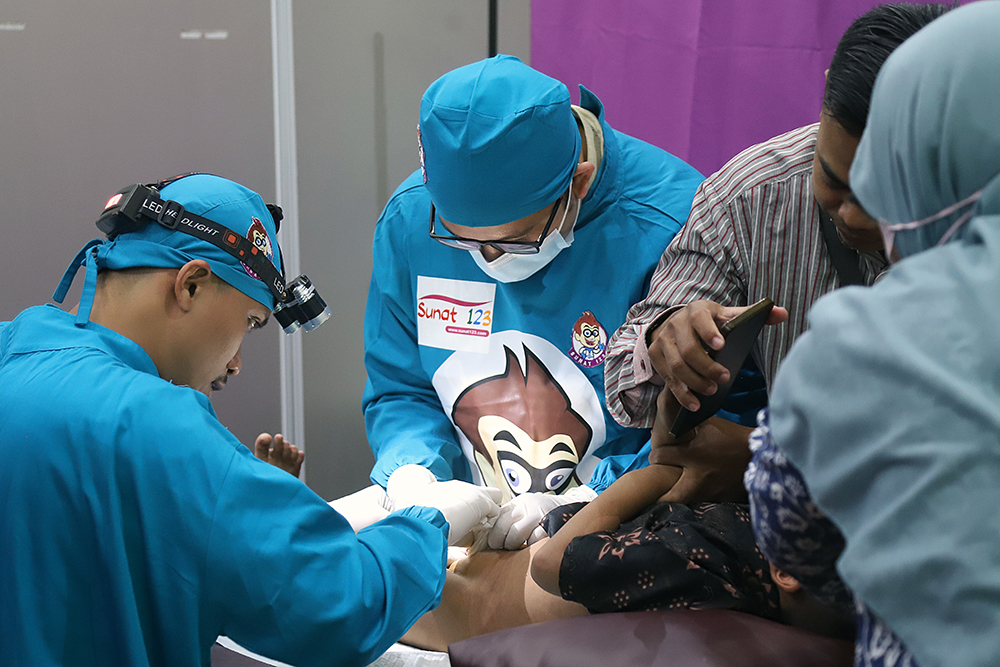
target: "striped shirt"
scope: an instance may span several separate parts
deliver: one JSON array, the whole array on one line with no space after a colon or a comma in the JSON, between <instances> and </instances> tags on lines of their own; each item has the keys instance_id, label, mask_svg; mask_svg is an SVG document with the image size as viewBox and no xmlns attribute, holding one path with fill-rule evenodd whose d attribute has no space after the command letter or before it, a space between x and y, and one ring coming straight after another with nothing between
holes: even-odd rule
<instances>
[{"instance_id":1,"label":"striped shirt","mask_svg":"<svg viewBox=\"0 0 1000 667\"><path fill-rule=\"evenodd\" d=\"M652 278L647 298L631 308L626 321L611 339L605 364L607 407L618 422L627 426L651 428L655 414L656 398L663 384L650 365L644 331L669 309L703 298L727 306L745 306L766 297L789 310L787 322L765 328L751 351L770 388L779 365L796 338L805 330L807 313L818 298L840 285L820 228L820 210L814 198L811 177L818 125L812 124L781 135L743 151L705 181L696 192L688 221L665 251ZM867 285L887 266L882 252L859 255L861 271Z\"/></svg>"}]
</instances>

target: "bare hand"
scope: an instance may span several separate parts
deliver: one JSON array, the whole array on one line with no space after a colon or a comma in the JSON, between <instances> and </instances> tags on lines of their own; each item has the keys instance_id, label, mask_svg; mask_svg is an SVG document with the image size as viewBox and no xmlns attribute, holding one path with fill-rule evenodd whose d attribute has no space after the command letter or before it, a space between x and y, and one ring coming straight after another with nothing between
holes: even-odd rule
<instances>
[{"instance_id":1,"label":"bare hand","mask_svg":"<svg viewBox=\"0 0 1000 667\"><path fill-rule=\"evenodd\" d=\"M678 408L673 395L665 389L658 398L657 413L651 436L652 450L649 457L650 464L679 466L683 470L676 484L660 500L687 503L700 501L709 502L746 502L746 494L743 484L743 474L751 457L747 440L752 429L713 416L678 439L668 434Z\"/></svg>"},{"instance_id":2,"label":"bare hand","mask_svg":"<svg viewBox=\"0 0 1000 667\"><path fill-rule=\"evenodd\" d=\"M271 435L267 433L261 433L255 440L254 454L257 458L267 462L297 477L299 476L305 453L290 443L280 434Z\"/></svg>"},{"instance_id":3,"label":"bare hand","mask_svg":"<svg viewBox=\"0 0 1000 667\"><path fill-rule=\"evenodd\" d=\"M729 373L726 368L712 359L708 352L721 350L725 342L719 330L720 325L746 310L748 307L726 307L712 301L700 300L691 303L675 312L652 332L648 349L651 363L677 400L688 409L694 411L701 406L693 391L708 397L716 392L719 385L729 380ZM772 325L785 321L789 317L786 309L775 306L766 323Z\"/></svg>"}]
</instances>

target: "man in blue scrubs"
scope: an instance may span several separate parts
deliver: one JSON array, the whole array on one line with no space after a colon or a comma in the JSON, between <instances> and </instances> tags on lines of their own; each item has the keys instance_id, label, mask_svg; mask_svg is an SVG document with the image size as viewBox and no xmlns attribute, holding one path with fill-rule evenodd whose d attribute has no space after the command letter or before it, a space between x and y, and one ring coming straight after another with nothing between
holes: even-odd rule
<instances>
[{"instance_id":1,"label":"man in blue scrubs","mask_svg":"<svg viewBox=\"0 0 1000 667\"><path fill-rule=\"evenodd\" d=\"M465 532L497 507L481 488L457 482L424 485L419 498L402 498L389 517L355 534L345 519L296 478L258 459L219 423L208 399L214 380L240 371L243 335L266 324L275 306L286 306L276 234L277 220L256 193L217 176L191 175L148 190L137 200L117 194L105 213L138 202L162 222L139 215L131 232L120 213L110 241L91 241L71 265L55 297L61 301L81 264L87 273L77 314L49 305L30 308L0 326L0 448L4 461L0 487L0 657L10 665L208 665L211 646L221 633L258 653L297 665L365 665L383 652L423 613L438 604L444 580L447 532Z\"/></svg>"},{"instance_id":2,"label":"man in blue scrubs","mask_svg":"<svg viewBox=\"0 0 1000 667\"><path fill-rule=\"evenodd\" d=\"M643 296L663 249L686 220L695 189L703 179L692 167L664 151L610 128L598 97L582 87L580 106L571 106L567 86L504 54L456 69L434 82L422 97L418 131L421 167L400 185L385 208L374 232L373 269L365 322L367 385L363 402L368 437L377 461L371 479L384 487L400 466L419 466L439 480L463 480L502 489L506 503L487 542L491 547L517 548L567 492L587 501L595 495L585 487L599 461L611 455L636 453L648 439L648 430L618 426L605 407L603 366L609 335L623 323L629 307Z\"/></svg>"}]
</instances>

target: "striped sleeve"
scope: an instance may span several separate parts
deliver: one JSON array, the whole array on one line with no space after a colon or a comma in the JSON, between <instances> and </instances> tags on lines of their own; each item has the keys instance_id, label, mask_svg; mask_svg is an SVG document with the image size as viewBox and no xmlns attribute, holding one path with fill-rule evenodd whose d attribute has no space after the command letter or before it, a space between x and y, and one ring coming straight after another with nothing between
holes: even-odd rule
<instances>
[{"instance_id":1,"label":"striped sleeve","mask_svg":"<svg viewBox=\"0 0 1000 667\"><path fill-rule=\"evenodd\" d=\"M811 189L811 172L817 127L814 123L743 151L698 188L688 221L666 249L653 276L645 299L631 308L625 323L612 337L606 362L606 398L609 411L620 424L633 427L651 427L655 413L656 398L664 382L650 365L645 336L648 329L659 322L669 310L697 300L709 300L725 306L745 306L767 296L790 311L789 323L767 328L752 352L770 385L777 367L795 338L804 330L808 308L824 293L835 287L836 276L818 230L818 208Z\"/></svg>"},{"instance_id":2,"label":"striped sleeve","mask_svg":"<svg viewBox=\"0 0 1000 667\"><path fill-rule=\"evenodd\" d=\"M649 291L645 298L630 309L625 324L613 335L605 363L606 398L609 411L620 424L632 427L651 428L655 410L656 398L663 384L652 368L648 366L648 356L645 352L645 331L671 307L703 299L729 304L738 298L740 290L739 271L733 259L735 238L727 206L721 206L709 180L697 189L688 221L665 251L651 280Z\"/></svg>"}]
</instances>

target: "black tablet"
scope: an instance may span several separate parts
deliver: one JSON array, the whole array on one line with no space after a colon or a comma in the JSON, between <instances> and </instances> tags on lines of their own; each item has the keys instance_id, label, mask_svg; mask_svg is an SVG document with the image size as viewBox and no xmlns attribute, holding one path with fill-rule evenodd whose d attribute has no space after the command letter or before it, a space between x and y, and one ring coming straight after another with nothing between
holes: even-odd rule
<instances>
[{"instance_id":1,"label":"black tablet","mask_svg":"<svg viewBox=\"0 0 1000 667\"><path fill-rule=\"evenodd\" d=\"M742 313L722 325L720 331L725 339L725 346L720 350L710 352L710 356L728 369L730 378L726 383L720 384L715 394L708 396L695 393L700 403L699 410L692 412L682 407L671 428L670 434L675 437L679 437L713 415L720 409L745 361L753 344L768 318L774 305L770 299L766 298L754 304Z\"/></svg>"}]
</instances>

